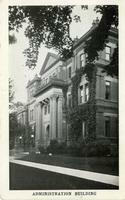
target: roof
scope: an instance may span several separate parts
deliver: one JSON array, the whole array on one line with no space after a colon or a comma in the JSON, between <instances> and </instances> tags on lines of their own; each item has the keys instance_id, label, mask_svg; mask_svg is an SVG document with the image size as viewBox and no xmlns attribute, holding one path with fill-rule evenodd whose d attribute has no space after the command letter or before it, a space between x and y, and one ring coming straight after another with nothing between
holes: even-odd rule
<instances>
[{"instance_id":1,"label":"roof","mask_svg":"<svg viewBox=\"0 0 125 200\"><path fill-rule=\"evenodd\" d=\"M75 41L74 46L73 44L74 49L78 47L80 44L88 39L96 28L97 28L98 25L95 25L93 26L80 38ZM118 29L112 27L110 30L110 35L114 36L118 35Z\"/></svg>"},{"instance_id":2,"label":"roof","mask_svg":"<svg viewBox=\"0 0 125 200\"><path fill-rule=\"evenodd\" d=\"M53 64L55 64L61 58L57 55L53 53L48 52L47 56L46 57L45 60L42 66L41 71L40 71L40 75L41 75L46 72L45 71L46 71L49 69L53 66ZM50 63L48 64L48 66L47 66L47 62L49 62L49 60L51 58L51 60ZM47 68L46 68L47 67Z\"/></svg>"}]
</instances>

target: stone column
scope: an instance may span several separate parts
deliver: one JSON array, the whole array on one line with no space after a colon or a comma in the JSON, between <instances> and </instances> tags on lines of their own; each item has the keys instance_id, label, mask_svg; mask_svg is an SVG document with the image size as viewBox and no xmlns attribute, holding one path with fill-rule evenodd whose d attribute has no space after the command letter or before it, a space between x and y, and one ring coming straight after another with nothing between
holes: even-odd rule
<instances>
[{"instance_id":1,"label":"stone column","mask_svg":"<svg viewBox=\"0 0 125 200\"><path fill-rule=\"evenodd\" d=\"M36 134L35 141L36 147L37 149L39 145L41 145L42 130L42 114L41 103L38 103L36 107Z\"/></svg>"},{"instance_id":2,"label":"stone column","mask_svg":"<svg viewBox=\"0 0 125 200\"><path fill-rule=\"evenodd\" d=\"M50 141L52 138L52 130L53 120L52 122L53 116L53 99L54 98L50 97Z\"/></svg>"},{"instance_id":3,"label":"stone column","mask_svg":"<svg viewBox=\"0 0 125 200\"><path fill-rule=\"evenodd\" d=\"M50 109L51 113L51 135L52 139L56 139L56 132L57 122L56 124L57 120L57 113L56 106L57 102L56 104L57 95L54 95L50 98L52 98L51 101L52 99L51 106L51 111Z\"/></svg>"},{"instance_id":4,"label":"stone column","mask_svg":"<svg viewBox=\"0 0 125 200\"><path fill-rule=\"evenodd\" d=\"M62 110L62 106L63 96L59 96L58 99L58 141L61 142L63 141L62 128L63 118L62 114L63 116Z\"/></svg>"}]
</instances>

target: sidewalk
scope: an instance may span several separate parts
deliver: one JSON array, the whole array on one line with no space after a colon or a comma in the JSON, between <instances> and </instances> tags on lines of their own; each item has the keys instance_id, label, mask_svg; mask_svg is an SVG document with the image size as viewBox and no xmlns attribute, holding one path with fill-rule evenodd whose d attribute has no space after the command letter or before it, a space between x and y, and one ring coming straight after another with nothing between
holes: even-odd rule
<instances>
[{"instance_id":1,"label":"sidewalk","mask_svg":"<svg viewBox=\"0 0 125 200\"><path fill-rule=\"evenodd\" d=\"M23 155L24 157L24 151L21 155L21 153L17 155L19 157L13 156L10 157L10 162L13 163L26 166L44 170L53 172L62 174L67 175L84 179L92 180L98 182L109 184L113 185L118 186L119 182L119 180L118 176L111 175L99 173L87 171L85 170L72 169L70 168L62 167L51 165L43 164L32 162L25 161L19 160L15 160L22 157Z\"/></svg>"}]
</instances>

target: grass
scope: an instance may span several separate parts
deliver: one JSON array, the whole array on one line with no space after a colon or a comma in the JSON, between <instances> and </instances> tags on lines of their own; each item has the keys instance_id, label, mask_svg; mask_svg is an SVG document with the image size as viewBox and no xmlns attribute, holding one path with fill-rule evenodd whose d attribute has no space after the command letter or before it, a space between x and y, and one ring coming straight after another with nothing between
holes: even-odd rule
<instances>
[{"instance_id":1,"label":"grass","mask_svg":"<svg viewBox=\"0 0 125 200\"><path fill-rule=\"evenodd\" d=\"M22 160L39 163L51 165L66 167L71 168L83 170L86 170L101 173L114 175L118 175L118 158L108 157L76 157L61 155L54 155L50 156L46 154L32 154L25 156L20 160Z\"/></svg>"}]
</instances>

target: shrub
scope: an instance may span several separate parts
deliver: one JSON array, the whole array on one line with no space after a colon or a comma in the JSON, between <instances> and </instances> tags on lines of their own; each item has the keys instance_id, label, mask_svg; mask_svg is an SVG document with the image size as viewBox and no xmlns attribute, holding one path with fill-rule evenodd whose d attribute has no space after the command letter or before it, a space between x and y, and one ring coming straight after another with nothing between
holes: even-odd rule
<instances>
[{"instance_id":1,"label":"shrub","mask_svg":"<svg viewBox=\"0 0 125 200\"><path fill-rule=\"evenodd\" d=\"M111 155L111 151L110 144L109 142L104 140L105 141L101 140L100 141L98 140L90 142L88 142L84 147L82 153L83 151L83 156L98 156L98 157L102 156L106 156Z\"/></svg>"},{"instance_id":2,"label":"shrub","mask_svg":"<svg viewBox=\"0 0 125 200\"><path fill-rule=\"evenodd\" d=\"M41 154L45 154L46 153L46 149L44 147L40 146L38 148Z\"/></svg>"},{"instance_id":3,"label":"shrub","mask_svg":"<svg viewBox=\"0 0 125 200\"><path fill-rule=\"evenodd\" d=\"M14 138L10 139L9 144L9 149L12 150L14 148L15 144L14 140L12 139Z\"/></svg>"},{"instance_id":4,"label":"shrub","mask_svg":"<svg viewBox=\"0 0 125 200\"><path fill-rule=\"evenodd\" d=\"M119 152L118 149L118 145L116 144L112 144L111 147L111 156L113 157L117 157Z\"/></svg>"},{"instance_id":5,"label":"shrub","mask_svg":"<svg viewBox=\"0 0 125 200\"><path fill-rule=\"evenodd\" d=\"M67 148L67 152L69 155L78 156L82 156L83 154L83 152L82 152L85 145L84 141L73 141Z\"/></svg>"},{"instance_id":6,"label":"shrub","mask_svg":"<svg viewBox=\"0 0 125 200\"><path fill-rule=\"evenodd\" d=\"M60 143L56 140L52 140L51 139L50 144L47 148L47 152L50 153L61 154L66 153L66 143L64 142Z\"/></svg>"}]
</instances>

